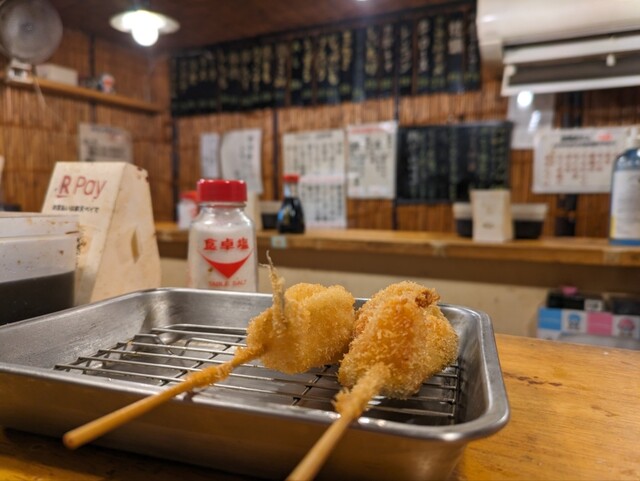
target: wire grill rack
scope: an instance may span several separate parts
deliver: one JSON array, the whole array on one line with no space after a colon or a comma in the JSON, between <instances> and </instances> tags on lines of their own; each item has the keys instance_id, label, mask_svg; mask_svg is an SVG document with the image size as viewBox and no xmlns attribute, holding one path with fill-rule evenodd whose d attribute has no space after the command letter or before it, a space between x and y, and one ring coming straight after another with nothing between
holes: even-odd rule
<instances>
[{"instance_id":1,"label":"wire grill rack","mask_svg":"<svg viewBox=\"0 0 640 481\"><path fill-rule=\"evenodd\" d=\"M132 339L118 343L111 348L98 350L94 355L80 357L72 363L55 365L55 369L89 375L159 386L180 382L185 375L211 365L222 363L231 359L236 348L245 346L246 330L238 328L180 323L156 328L135 335ZM288 375L265 368L258 361L237 367L228 379L197 391L196 395L245 403L256 403L265 402L297 406L302 408L334 411L331 401L341 387L337 380L337 365L329 365L300 374ZM461 370L457 362L424 383L417 394L405 400L392 399L379 396L370 402L366 417L419 425L449 425L456 424L460 398Z\"/></svg>"}]
</instances>

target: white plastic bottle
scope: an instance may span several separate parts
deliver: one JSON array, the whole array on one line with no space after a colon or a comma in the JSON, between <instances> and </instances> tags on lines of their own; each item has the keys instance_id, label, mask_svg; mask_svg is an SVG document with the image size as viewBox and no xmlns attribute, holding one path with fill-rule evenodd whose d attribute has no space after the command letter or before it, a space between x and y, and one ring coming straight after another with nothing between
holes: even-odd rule
<instances>
[{"instance_id":1,"label":"white plastic bottle","mask_svg":"<svg viewBox=\"0 0 640 481\"><path fill-rule=\"evenodd\" d=\"M191 225L189 232L188 263L188 286L195 288L252 292L257 292L257 262L256 237L254 224L244 211L247 198L246 184L242 181L237 180L201 179L197 185L200 202L200 212Z\"/></svg>"},{"instance_id":2,"label":"white plastic bottle","mask_svg":"<svg viewBox=\"0 0 640 481\"><path fill-rule=\"evenodd\" d=\"M610 243L621 245L640 245L640 150L631 148L618 157L614 163L612 179L610 217Z\"/></svg>"}]
</instances>

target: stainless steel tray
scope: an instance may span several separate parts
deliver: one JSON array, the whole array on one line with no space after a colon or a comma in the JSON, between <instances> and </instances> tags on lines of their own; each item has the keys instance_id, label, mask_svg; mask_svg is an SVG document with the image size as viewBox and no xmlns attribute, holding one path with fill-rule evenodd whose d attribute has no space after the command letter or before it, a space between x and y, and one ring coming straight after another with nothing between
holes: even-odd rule
<instances>
[{"instance_id":1,"label":"stainless steel tray","mask_svg":"<svg viewBox=\"0 0 640 481\"><path fill-rule=\"evenodd\" d=\"M243 344L247 322L272 303L269 295L178 289L160 289L143 291L41 317L0 327L0 425L58 437L68 430L178 381L187 372L228 359L234 348ZM281 479L288 474L336 416L330 401L340 387L336 379L336 365L293 376L286 376L255 363L238 368L226 382L177 398L98 440L97 444L258 477ZM443 311L460 336L460 353L457 363L425 383L417 395L405 401L377 398L363 417L348 430L319 475L329 479L441 479L448 476L469 441L490 435L505 425L510 414L490 321L486 314L461 307L443 305Z\"/></svg>"}]
</instances>

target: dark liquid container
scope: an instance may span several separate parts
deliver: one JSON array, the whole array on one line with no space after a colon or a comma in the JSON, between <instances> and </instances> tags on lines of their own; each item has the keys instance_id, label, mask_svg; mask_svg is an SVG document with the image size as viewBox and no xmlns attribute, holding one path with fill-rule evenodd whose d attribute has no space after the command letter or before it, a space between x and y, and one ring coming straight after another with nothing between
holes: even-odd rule
<instances>
[{"instance_id":1,"label":"dark liquid container","mask_svg":"<svg viewBox=\"0 0 640 481\"><path fill-rule=\"evenodd\" d=\"M42 277L0 283L0 325L6 324L42 315L72 307L74 303L74 292L75 272L71 271L66 273Z\"/></svg>"},{"instance_id":2,"label":"dark liquid container","mask_svg":"<svg viewBox=\"0 0 640 481\"><path fill-rule=\"evenodd\" d=\"M297 198L285 198L283 204L278 213L277 222L278 233L304 233L305 229L304 217L300 200Z\"/></svg>"},{"instance_id":3,"label":"dark liquid container","mask_svg":"<svg viewBox=\"0 0 640 481\"><path fill-rule=\"evenodd\" d=\"M305 227L304 215L302 205L297 193L297 187L298 177L293 175L288 175L284 177L284 199L277 216L277 228L279 233L304 233Z\"/></svg>"}]
</instances>

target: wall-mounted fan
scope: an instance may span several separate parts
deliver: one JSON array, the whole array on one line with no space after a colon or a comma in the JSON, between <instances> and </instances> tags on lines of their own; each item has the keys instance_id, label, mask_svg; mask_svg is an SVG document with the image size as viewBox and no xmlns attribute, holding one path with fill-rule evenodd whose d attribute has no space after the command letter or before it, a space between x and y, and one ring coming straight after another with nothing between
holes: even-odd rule
<instances>
[{"instance_id":1,"label":"wall-mounted fan","mask_svg":"<svg viewBox=\"0 0 640 481\"><path fill-rule=\"evenodd\" d=\"M55 52L62 38L62 24L59 14L47 0L0 0L0 51L11 60L7 72L7 78L18 80L31 80L31 67L44 62Z\"/></svg>"}]
</instances>

